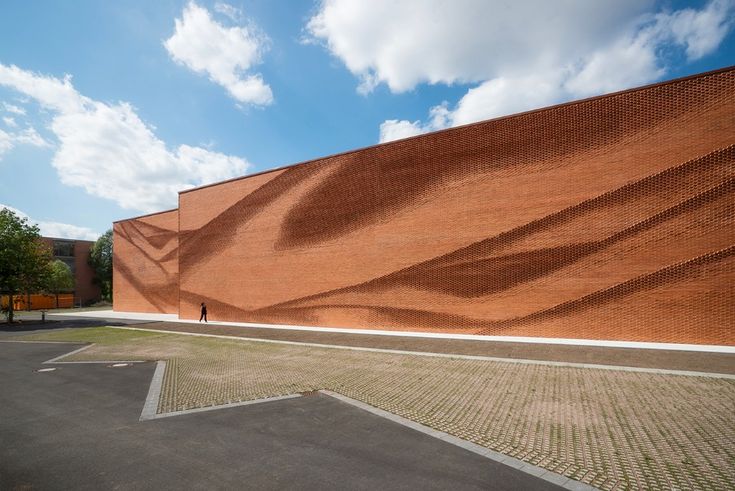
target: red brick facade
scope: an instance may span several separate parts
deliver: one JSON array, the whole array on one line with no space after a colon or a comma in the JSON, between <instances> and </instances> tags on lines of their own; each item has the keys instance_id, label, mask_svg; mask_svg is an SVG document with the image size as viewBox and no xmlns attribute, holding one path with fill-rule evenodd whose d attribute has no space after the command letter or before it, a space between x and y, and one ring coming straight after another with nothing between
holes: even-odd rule
<instances>
[{"instance_id":1,"label":"red brick facade","mask_svg":"<svg viewBox=\"0 0 735 491\"><path fill-rule=\"evenodd\" d=\"M180 193L179 210L159 215L161 230L141 227L154 217L133 219L115 224L115 310L178 312L182 318L197 318L200 301L208 302L210 319L309 325L507 335L735 345L734 281L735 277L735 68L392 142ZM166 247L152 244L165 229ZM151 310L154 294L167 299ZM174 260L178 229L178 264Z\"/></svg>"},{"instance_id":2,"label":"red brick facade","mask_svg":"<svg viewBox=\"0 0 735 491\"><path fill-rule=\"evenodd\" d=\"M114 223L113 229L114 244L113 253L113 305L115 310L160 313L173 313L178 311L178 210L173 210Z\"/></svg>"}]
</instances>

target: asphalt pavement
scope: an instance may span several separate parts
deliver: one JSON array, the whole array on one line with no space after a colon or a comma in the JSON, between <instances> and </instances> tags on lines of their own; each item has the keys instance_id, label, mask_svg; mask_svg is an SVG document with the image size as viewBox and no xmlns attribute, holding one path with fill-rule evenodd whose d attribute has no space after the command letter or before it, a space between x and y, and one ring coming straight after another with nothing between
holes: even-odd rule
<instances>
[{"instance_id":1,"label":"asphalt pavement","mask_svg":"<svg viewBox=\"0 0 735 491\"><path fill-rule=\"evenodd\" d=\"M0 489L97 489L427 489L542 490L561 489L553 484L323 395L318 395L191 414L141 422L139 418L156 364L142 363L116 369L106 364L42 365L44 361L73 350L81 345L0 342ZM41 372L37 369L55 367L55 371Z\"/></svg>"}]
</instances>

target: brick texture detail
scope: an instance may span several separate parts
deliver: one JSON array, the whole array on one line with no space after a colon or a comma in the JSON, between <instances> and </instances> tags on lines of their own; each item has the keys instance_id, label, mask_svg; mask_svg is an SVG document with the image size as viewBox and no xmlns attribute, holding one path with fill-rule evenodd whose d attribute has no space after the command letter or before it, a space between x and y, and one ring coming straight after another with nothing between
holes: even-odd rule
<instances>
[{"instance_id":1,"label":"brick texture detail","mask_svg":"<svg viewBox=\"0 0 735 491\"><path fill-rule=\"evenodd\" d=\"M116 222L113 227L114 252L113 257L113 310L160 313L174 313L178 311L178 211L174 210L128 220Z\"/></svg>"},{"instance_id":2,"label":"brick texture detail","mask_svg":"<svg viewBox=\"0 0 735 491\"><path fill-rule=\"evenodd\" d=\"M508 335L735 345L735 231L735 70L730 69L375 146L180 194L179 311L182 318L198 318L199 302L207 301L210 319L329 326ZM124 288L135 287L138 293L119 292L128 301L115 308L141 311L136 302L149 279L134 273ZM116 241L116 265L129 250L119 250ZM148 234L142 230L136 241L144 241Z\"/></svg>"}]
</instances>

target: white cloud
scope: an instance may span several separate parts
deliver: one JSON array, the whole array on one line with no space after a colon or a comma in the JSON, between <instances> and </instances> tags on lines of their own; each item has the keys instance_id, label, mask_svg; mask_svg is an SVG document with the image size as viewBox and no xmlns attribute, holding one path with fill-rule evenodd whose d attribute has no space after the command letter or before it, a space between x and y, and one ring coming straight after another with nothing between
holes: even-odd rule
<instances>
[{"instance_id":1,"label":"white cloud","mask_svg":"<svg viewBox=\"0 0 735 491\"><path fill-rule=\"evenodd\" d=\"M52 145L41 137L39 133L33 128L27 128L20 132L15 134L15 142L22 144L26 144L38 147L51 147Z\"/></svg>"},{"instance_id":2,"label":"white cloud","mask_svg":"<svg viewBox=\"0 0 735 491\"><path fill-rule=\"evenodd\" d=\"M613 43L590 54L576 71L571 74L565 83L565 88L574 96L578 97L610 92L651 82L665 75L667 68L667 61L662 53L662 49L667 47L680 49L684 51L688 60L693 61L713 52L724 38L728 30L732 27L735 4L732 0L713 0L700 11L688 8L670 13L660 13L650 16L642 16L634 29L622 36Z\"/></svg>"},{"instance_id":3,"label":"white cloud","mask_svg":"<svg viewBox=\"0 0 735 491\"><path fill-rule=\"evenodd\" d=\"M12 139L11 135L1 129L0 130L0 159L2 155L10 150L14 147L13 139Z\"/></svg>"},{"instance_id":4,"label":"white cloud","mask_svg":"<svg viewBox=\"0 0 735 491\"><path fill-rule=\"evenodd\" d=\"M18 115L25 115L26 113L25 109L21 107L7 103L3 102L3 107L5 111Z\"/></svg>"},{"instance_id":5,"label":"white cloud","mask_svg":"<svg viewBox=\"0 0 735 491\"><path fill-rule=\"evenodd\" d=\"M379 83L386 83L394 93L409 90L421 83L481 82L505 74L524 71L531 67L554 67L585 54L586 45L601 45L616 37L622 28L653 5L652 0L625 0L586 2L567 0L553 2L533 1L496 2L485 0L403 0L399 2L388 0L324 0L316 15L308 22L307 29L315 38L323 41L334 56L338 57L368 88Z\"/></svg>"},{"instance_id":6,"label":"white cloud","mask_svg":"<svg viewBox=\"0 0 735 491\"><path fill-rule=\"evenodd\" d=\"M34 128L27 128L21 131L8 133L0 129L0 159L7 152L19 145L29 145L39 147L49 147L52 145L42 138Z\"/></svg>"},{"instance_id":7,"label":"white cloud","mask_svg":"<svg viewBox=\"0 0 735 491\"><path fill-rule=\"evenodd\" d=\"M380 143L402 139L421 134L427 132L422 128L420 120L413 122L406 120L385 120L380 126L380 135L379 139Z\"/></svg>"},{"instance_id":8,"label":"white cloud","mask_svg":"<svg viewBox=\"0 0 735 491\"><path fill-rule=\"evenodd\" d=\"M689 60L695 60L714 52L727 34L734 22L733 15L734 6L732 0L713 0L703 10L697 10L688 8L675 12L671 15L659 14L657 20L661 26L662 34L671 36L675 43L686 47L686 53Z\"/></svg>"},{"instance_id":9,"label":"white cloud","mask_svg":"<svg viewBox=\"0 0 735 491\"><path fill-rule=\"evenodd\" d=\"M13 117L10 117L6 116L2 118L3 121L8 127L15 128L18 126L17 123Z\"/></svg>"},{"instance_id":10,"label":"white cloud","mask_svg":"<svg viewBox=\"0 0 735 491\"><path fill-rule=\"evenodd\" d=\"M444 127L434 122L434 111L439 107L447 109L447 104L431 108L427 122L389 119L380 126L381 141L402 137L540 107L571 99L618 90L651 82L665 75L671 50L680 50L691 61L711 53L718 47L733 25L734 0L712 0L700 9L687 8L671 12L653 12L657 4L652 0L607 0L594 2L518 0L511 2L480 0L404 0L397 2L386 0L323 0L316 15L307 23L307 30L315 41L319 41L359 79L358 92L368 93L383 82L395 93L410 90L420 84L476 84L444 116Z\"/></svg>"},{"instance_id":11,"label":"white cloud","mask_svg":"<svg viewBox=\"0 0 735 491\"><path fill-rule=\"evenodd\" d=\"M380 125L380 141L381 143L405 138L445 128L451 123L449 122L450 112L446 103L430 108L430 115L428 123L422 123L418 121L411 122L406 120L388 120Z\"/></svg>"},{"instance_id":12,"label":"white cloud","mask_svg":"<svg viewBox=\"0 0 735 491\"><path fill-rule=\"evenodd\" d=\"M68 76L62 80L25 71L15 66L0 65L0 84L33 98L54 115L49 126L59 143L52 162L63 184L82 187L90 194L115 201L124 208L149 212L177 206L177 191L244 174L250 164L244 159L186 145L170 150L153 132L153 128L141 120L131 106L124 102L109 104L93 100L75 91ZM19 135L29 143L39 136L34 131ZM4 137L0 133L0 149Z\"/></svg>"},{"instance_id":13,"label":"white cloud","mask_svg":"<svg viewBox=\"0 0 735 491\"><path fill-rule=\"evenodd\" d=\"M251 67L260 62L261 56L267 45L267 39L254 25L226 27L212 19L209 11L191 1L184 9L181 19L175 19L175 33L163 43L172 59L198 73L207 74L210 80L224 87L234 99L242 103L265 105L272 103L273 99L272 91L260 74L247 74ZM236 15L238 11L232 6L219 3L219 11L230 15Z\"/></svg>"},{"instance_id":14,"label":"white cloud","mask_svg":"<svg viewBox=\"0 0 735 491\"><path fill-rule=\"evenodd\" d=\"M96 240L101 234L88 228L58 222L46 221L40 221L33 219L26 214L15 208L0 203L0 209L7 208L22 218L27 218L30 223L38 225L41 235L46 237L74 239L81 240Z\"/></svg>"},{"instance_id":15,"label":"white cloud","mask_svg":"<svg viewBox=\"0 0 735 491\"><path fill-rule=\"evenodd\" d=\"M471 89L461 98L456 107L448 117L451 126L455 126L489 118L515 113L547 105L552 101L559 100L562 96L563 92L560 86L560 81L563 76L561 72L552 73L548 72L543 74L508 77L500 76L485 82L477 87Z\"/></svg>"},{"instance_id":16,"label":"white cloud","mask_svg":"<svg viewBox=\"0 0 735 491\"><path fill-rule=\"evenodd\" d=\"M217 13L224 15L234 22L241 22L243 19L243 14L242 10L231 5L223 2L216 2L214 8Z\"/></svg>"}]
</instances>

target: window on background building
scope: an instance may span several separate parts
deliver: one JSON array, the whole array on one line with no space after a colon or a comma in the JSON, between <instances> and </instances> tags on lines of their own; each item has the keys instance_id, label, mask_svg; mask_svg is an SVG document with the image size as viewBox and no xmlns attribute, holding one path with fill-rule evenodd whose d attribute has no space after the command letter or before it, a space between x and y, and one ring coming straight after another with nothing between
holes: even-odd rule
<instances>
[{"instance_id":1,"label":"window on background building","mask_svg":"<svg viewBox=\"0 0 735 491\"><path fill-rule=\"evenodd\" d=\"M53 250L54 256L59 257L74 257L74 241L65 241L55 240L53 243Z\"/></svg>"},{"instance_id":2,"label":"window on background building","mask_svg":"<svg viewBox=\"0 0 735 491\"><path fill-rule=\"evenodd\" d=\"M72 258L65 258L61 257L63 258L58 258L62 261L69 267L73 276L75 276L76 271L75 270L75 260Z\"/></svg>"}]
</instances>

